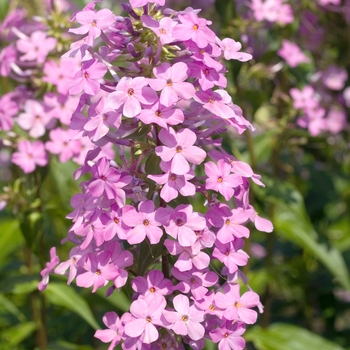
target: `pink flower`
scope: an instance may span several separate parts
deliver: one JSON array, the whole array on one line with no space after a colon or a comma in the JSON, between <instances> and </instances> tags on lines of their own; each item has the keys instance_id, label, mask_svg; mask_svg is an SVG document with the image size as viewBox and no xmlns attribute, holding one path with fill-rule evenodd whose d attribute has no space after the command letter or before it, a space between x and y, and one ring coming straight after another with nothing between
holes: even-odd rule
<instances>
[{"instance_id":1,"label":"pink flower","mask_svg":"<svg viewBox=\"0 0 350 350\"><path fill-rule=\"evenodd\" d=\"M171 166L171 162L160 162L160 168L166 173L159 175L148 175L147 177L151 179L157 183L163 185L160 194L161 198L168 202L178 197L179 192L184 196L193 196L196 190L195 185L187 181L194 178L194 173L190 172L184 175L176 175L170 171Z\"/></svg>"},{"instance_id":2,"label":"pink flower","mask_svg":"<svg viewBox=\"0 0 350 350\"><path fill-rule=\"evenodd\" d=\"M278 55L284 59L288 64L289 66L293 68L297 66L302 63L306 63L310 62L310 60L301 50L296 44L287 40L283 40L282 45L282 47L277 51Z\"/></svg>"},{"instance_id":3,"label":"pink flower","mask_svg":"<svg viewBox=\"0 0 350 350\"><path fill-rule=\"evenodd\" d=\"M194 305L190 306L189 299L185 296L180 294L174 297L173 301L174 309L177 311L172 311L164 310L163 314L167 321L171 323L171 328L175 333L183 336L187 335L193 340L198 340L204 337L205 330L203 326L200 322L204 322L204 312L200 310Z\"/></svg>"},{"instance_id":4,"label":"pink flower","mask_svg":"<svg viewBox=\"0 0 350 350\"><path fill-rule=\"evenodd\" d=\"M206 181L206 188L209 189L220 192L224 197L227 202L233 196L234 192L234 188L243 183L241 177L231 173L231 165L227 163L221 158L217 163L209 162L205 163L205 171L208 177Z\"/></svg>"},{"instance_id":5,"label":"pink flower","mask_svg":"<svg viewBox=\"0 0 350 350\"><path fill-rule=\"evenodd\" d=\"M234 40L230 38L226 38L221 41L217 40L220 46L224 53L224 56L226 60L234 59L238 60L242 62L245 62L251 59L252 59L252 55L247 53L242 52L238 52L240 51L242 47L241 43L237 42Z\"/></svg>"},{"instance_id":6,"label":"pink flower","mask_svg":"<svg viewBox=\"0 0 350 350\"><path fill-rule=\"evenodd\" d=\"M159 226L161 226L161 223L157 221L157 211L155 211L155 207L153 201L147 200L148 201L140 202L138 207L139 213L131 206L127 206L123 208L123 222L127 225L132 228L126 234L126 238L129 244L134 244L141 243L145 238L147 236L151 244L155 244L159 242L163 232Z\"/></svg>"},{"instance_id":7,"label":"pink flower","mask_svg":"<svg viewBox=\"0 0 350 350\"><path fill-rule=\"evenodd\" d=\"M187 100L193 97L195 93L195 89L193 85L189 82L185 82L189 75L189 70L187 64L183 62L175 63L172 67L167 61L158 66L153 69L153 72L156 78L157 79L148 79L148 83L154 90L159 91L161 90L160 99L160 103L165 106L169 107L178 102L179 98Z\"/></svg>"},{"instance_id":8,"label":"pink flower","mask_svg":"<svg viewBox=\"0 0 350 350\"><path fill-rule=\"evenodd\" d=\"M155 20L152 17L144 15L140 17L142 21L144 26L151 29L158 36L160 41L162 45L168 44L174 41L175 40L173 36L172 35L173 28L175 27L177 23L170 18L169 17L165 17L161 18L159 22Z\"/></svg>"},{"instance_id":9,"label":"pink flower","mask_svg":"<svg viewBox=\"0 0 350 350\"><path fill-rule=\"evenodd\" d=\"M13 117L17 114L18 110L17 104L11 99L11 93L3 94L0 98L0 130L3 130L8 131L12 129L14 123L14 119Z\"/></svg>"},{"instance_id":10,"label":"pink flower","mask_svg":"<svg viewBox=\"0 0 350 350\"><path fill-rule=\"evenodd\" d=\"M85 10L81 11L76 14L76 19L78 23L82 24L82 26L78 28L72 28L68 31L77 34L84 34L88 33L88 37L87 44L93 47L94 40L100 36L102 31L106 30L115 23L115 16L111 10L107 9L102 9L97 12L90 10Z\"/></svg>"},{"instance_id":11,"label":"pink flower","mask_svg":"<svg viewBox=\"0 0 350 350\"><path fill-rule=\"evenodd\" d=\"M17 42L17 49L25 55L20 56L20 61L32 61L36 60L39 63L43 63L45 60L49 52L55 48L57 42L56 38L48 37L46 33L42 31L34 31L31 36L24 39L19 39Z\"/></svg>"},{"instance_id":12,"label":"pink flower","mask_svg":"<svg viewBox=\"0 0 350 350\"><path fill-rule=\"evenodd\" d=\"M53 119L49 114L44 108L42 104L35 100L29 100L31 99L25 101L24 108L24 113L19 114L17 121L18 125L25 130L29 130L29 136L36 138L44 135L46 131L46 127L49 127Z\"/></svg>"},{"instance_id":13,"label":"pink flower","mask_svg":"<svg viewBox=\"0 0 350 350\"><path fill-rule=\"evenodd\" d=\"M54 271L54 267L60 262L58 257L56 254L56 249L57 248L53 247L50 250L50 262L46 263L46 267L41 271L42 280L38 283L38 288L41 292L42 291L46 289L49 282L49 275Z\"/></svg>"},{"instance_id":14,"label":"pink flower","mask_svg":"<svg viewBox=\"0 0 350 350\"><path fill-rule=\"evenodd\" d=\"M330 65L322 74L322 81L325 86L332 90L336 90L337 91L343 89L348 78L348 75L346 70L342 68L335 65Z\"/></svg>"},{"instance_id":15,"label":"pink flower","mask_svg":"<svg viewBox=\"0 0 350 350\"><path fill-rule=\"evenodd\" d=\"M163 322L161 320L162 313L166 305L166 301L164 297L158 295L153 298L149 300L139 299L133 302L130 307L130 313L135 317L125 325L125 333L129 336L134 338L139 337L143 335L142 339L144 343L149 344L157 340L159 336L158 329L154 326L157 325L163 326Z\"/></svg>"},{"instance_id":16,"label":"pink flower","mask_svg":"<svg viewBox=\"0 0 350 350\"><path fill-rule=\"evenodd\" d=\"M108 97L108 106L112 108L117 109L123 106L123 114L125 117L132 118L138 115L141 111L141 104L152 105L156 101L157 97L156 92L147 86L148 82L146 78L142 77L131 78L129 77L123 77L119 82L116 87L116 91L109 94Z\"/></svg>"},{"instance_id":17,"label":"pink flower","mask_svg":"<svg viewBox=\"0 0 350 350\"><path fill-rule=\"evenodd\" d=\"M94 335L94 336L102 341L102 342L107 343L111 342L107 350L113 350L118 343L119 345L124 328L121 320L115 312L107 312L103 317L103 322L108 329L102 330L97 330Z\"/></svg>"},{"instance_id":18,"label":"pink flower","mask_svg":"<svg viewBox=\"0 0 350 350\"><path fill-rule=\"evenodd\" d=\"M190 171L190 167L187 161L197 164L202 163L206 156L206 152L202 149L196 146L193 146L197 139L196 134L189 129L182 129L176 133L170 126L168 130L162 129L158 135L160 140L165 146L157 146L155 149L156 154L164 161L171 161L171 172L178 175L184 175Z\"/></svg>"},{"instance_id":19,"label":"pink flower","mask_svg":"<svg viewBox=\"0 0 350 350\"><path fill-rule=\"evenodd\" d=\"M245 324L241 322L235 322L227 321L219 327L209 333L210 337L215 344L219 342L218 349L221 350L243 350L245 347L245 340L241 336L245 331Z\"/></svg>"},{"instance_id":20,"label":"pink flower","mask_svg":"<svg viewBox=\"0 0 350 350\"><path fill-rule=\"evenodd\" d=\"M81 70L76 73L73 81L68 85L68 89L69 93L73 95L81 93L83 91L89 95L95 95L100 89L100 85L99 80L103 78L107 71L107 67L96 59L91 59L84 62L83 61Z\"/></svg>"},{"instance_id":21,"label":"pink flower","mask_svg":"<svg viewBox=\"0 0 350 350\"><path fill-rule=\"evenodd\" d=\"M312 86L307 85L301 90L296 89L298 88L294 88L290 89L290 93L292 98L293 98L293 107L296 109L313 109L317 107L318 106L318 102L316 98L315 97L315 92Z\"/></svg>"},{"instance_id":22,"label":"pink flower","mask_svg":"<svg viewBox=\"0 0 350 350\"><path fill-rule=\"evenodd\" d=\"M148 4L149 3L155 3L161 6L163 6L165 4L165 0L130 0L130 3L133 8L141 7Z\"/></svg>"},{"instance_id":23,"label":"pink flower","mask_svg":"<svg viewBox=\"0 0 350 350\"><path fill-rule=\"evenodd\" d=\"M18 142L18 152L13 153L11 160L14 164L18 165L25 173L29 173L34 171L37 165L41 166L45 166L48 162L48 158L45 149L44 145L41 141L37 141L31 142L27 140Z\"/></svg>"},{"instance_id":24,"label":"pink flower","mask_svg":"<svg viewBox=\"0 0 350 350\"><path fill-rule=\"evenodd\" d=\"M66 162L74 157L79 152L81 143L77 140L72 140L76 133L75 131L70 129L68 130L64 130L61 128L57 128L50 131L50 141L46 142L45 147L50 153L59 155L59 159L62 163Z\"/></svg>"},{"instance_id":25,"label":"pink flower","mask_svg":"<svg viewBox=\"0 0 350 350\"><path fill-rule=\"evenodd\" d=\"M199 18L194 12L190 12L183 15L179 15L179 20L181 23L176 26L173 30L173 36L177 39L183 41L191 39L194 42L201 48L205 48L209 43L215 42L216 36L214 32L206 26L212 23L203 18Z\"/></svg>"},{"instance_id":26,"label":"pink flower","mask_svg":"<svg viewBox=\"0 0 350 350\"><path fill-rule=\"evenodd\" d=\"M226 285L224 288L224 293L220 292L216 294L215 301L217 306L225 310L223 315L227 320L234 321L241 321L247 324L255 324L257 317L257 312L251 309L259 305L259 297L255 292L249 291L240 296L240 287L237 283L233 285Z\"/></svg>"}]
</instances>

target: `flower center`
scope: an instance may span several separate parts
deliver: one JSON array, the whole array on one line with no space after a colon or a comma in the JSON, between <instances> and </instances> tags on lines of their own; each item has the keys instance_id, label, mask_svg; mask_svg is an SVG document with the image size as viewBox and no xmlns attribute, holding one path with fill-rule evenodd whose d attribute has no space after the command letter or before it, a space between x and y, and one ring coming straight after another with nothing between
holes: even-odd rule
<instances>
[{"instance_id":1,"label":"flower center","mask_svg":"<svg viewBox=\"0 0 350 350\"><path fill-rule=\"evenodd\" d=\"M198 24L194 24L193 26L193 30L197 31L199 28Z\"/></svg>"},{"instance_id":2,"label":"flower center","mask_svg":"<svg viewBox=\"0 0 350 350\"><path fill-rule=\"evenodd\" d=\"M219 177L218 177L217 181L218 183L222 183L223 182L223 178L221 176Z\"/></svg>"},{"instance_id":3,"label":"flower center","mask_svg":"<svg viewBox=\"0 0 350 350\"><path fill-rule=\"evenodd\" d=\"M101 275L101 270L99 269L97 269L96 272L97 275Z\"/></svg>"},{"instance_id":4,"label":"flower center","mask_svg":"<svg viewBox=\"0 0 350 350\"><path fill-rule=\"evenodd\" d=\"M84 76L87 80L89 78L89 74L86 72L85 71Z\"/></svg>"},{"instance_id":5,"label":"flower center","mask_svg":"<svg viewBox=\"0 0 350 350\"><path fill-rule=\"evenodd\" d=\"M166 34L166 30L163 28L162 28L159 30L160 34Z\"/></svg>"},{"instance_id":6,"label":"flower center","mask_svg":"<svg viewBox=\"0 0 350 350\"><path fill-rule=\"evenodd\" d=\"M170 180L175 181L177 178L176 174L171 174L170 176Z\"/></svg>"},{"instance_id":7,"label":"flower center","mask_svg":"<svg viewBox=\"0 0 350 350\"><path fill-rule=\"evenodd\" d=\"M155 293L156 289L153 287L152 287L149 289L151 293Z\"/></svg>"},{"instance_id":8,"label":"flower center","mask_svg":"<svg viewBox=\"0 0 350 350\"><path fill-rule=\"evenodd\" d=\"M131 88L127 90L129 91L127 92L129 96L132 96L134 93L134 89Z\"/></svg>"},{"instance_id":9,"label":"flower center","mask_svg":"<svg viewBox=\"0 0 350 350\"><path fill-rule=\"evenodd\" d=\"M168 347L166 343L162 343L161 348L163 349L167 349L167 347Z\"/></svg>"},{"instance_id":10,"label":"flower center","mask_svg":"<svg viewBox=\"0 0 350 350\"><path fill-rule=\"evenodd\" d=\"M230 224L230 219L228 219L225 221L225 225L229 226Z\"/></svg>"},{"instance_id":11,"label":"flower center","mask_svg":"<svg viewBox=\"0 0 350 350\"><path fill-rule=\"evenodd\" d=\"M146 321L149 322L153 321L152 320L149 316L147 318L146 316Z\"/></svg>"},{"instance_id":12,"label":"flower center","mask_svg":"<svg viewBox=\"0 0 350 350\"><path fill-rule=\"evenodd\" d=\"M215 102L213 98L210 98L208 102L211 104L213 104Z\"/></svg>"},{"instance_id":13,"label":"flower center","mask_svg":"<svg viewBox=\"0 0 350 350\"><path fill-rule=\"evenodd\" d=\"M149 222L146 218L143 222L144 226L148 226L149 224Z\"/></svg>"},{"instance_id":14,"label":"flower center","mask_svg":"<svg viewBox=\"0 0 350 350\"><path fill-rule=\"evenodd\" d=\"M183 316L182 317L183 322L187 322L188 320L188 316L185 315Z\"/></svg>"},{"instance_id":15,"label":"flower center","mask_svg":"<svg viewBox=\"0 0 350 350\"><path fill-rule=\"evenodd\" d=\"M177 219L176 224L178 226L183 226L184 224L184 223L181 219Z\"/></svg>"},{"instance_id":16,"label":"flower center","mask_svg":"<svg viewBox=\"0 0 350 350\"><path fill-rule=\"evenodd\" d=\"M96 26L97 24L95 20L93 20L93 23L92 21L91 26Z\"/></svg>"},{"instance_id":17,"label":"flower center","mask_svg":"<svg viewBox=\"0 0 350 350\"><path fill-rule=\"evenodd\" d=\"M108 180L107 179L104 175L100 177L102 178L101 179L104 181Z\"/></svg>"},{"instance_id":18,"label":"flower center","mask_svg":"<svg viewBox=\"0 0 350 350\"><path fill-rule=\"evenodd\" d=\"M176 152L179 153L183 152L182 151L182 147L181 146L177 146L176 148Z\"/></svg>"},{"instance_id":19,"label":"flower center","mask_svg":"<svg viewBox=\"0 0 350 350\"><path fill-rule=\"evenodd\" d=\"M162 113L160 110L157 110L155 113L155 114L157 117L161 117Z\"/></svg>"},{"instance_id":20,"label":"flower center","mask_svg":"<svg viewBox=\"0 0 350 350\"><path fill-rule=\"evenodd\" d=\"M119 219L116 217L115 216L114 221L117 225L119 223Z\"/></svg>"},{"instance_id":21,"label":"flower center","mask_svg":"<svg viewBox=\"0 0 350 350\"><path fill-rule=\"evenodd\" d=\"M171 79L168 79L167 82L167 86L169 86L169 87L173 85L173 83Z\"/></svg>"},{"instance_id":22,"label":"flower center","mask_svg":"<svg viewBox=\"0 0 350 350\"><path fill-rule=\"evenodd\" d=\"M214 311L215 309L215 307L211 304L209 307L210 310Z\"/></svg>"},{"instance_id":23,"label":"flower center","mask_svg":"<svg viewBox=\"0 0 350 350\"><path fill-rule=\"evenodd\" d=\"M226 338L230 335L227 333L226 333L224 334L224 338Z\"/></svg>"}]
</instances>

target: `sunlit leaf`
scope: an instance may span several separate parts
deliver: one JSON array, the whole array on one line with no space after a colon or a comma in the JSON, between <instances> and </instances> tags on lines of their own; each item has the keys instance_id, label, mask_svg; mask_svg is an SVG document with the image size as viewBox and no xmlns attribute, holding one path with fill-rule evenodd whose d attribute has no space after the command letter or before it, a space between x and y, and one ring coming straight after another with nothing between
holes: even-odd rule
<instances>
[{"instance_id":1,"label":"sunlit leaf","mask_svg":"<svg viewBox=\"0 0 350 350\"><path fill-rule=\"evenodd\" d=\"M56 305L61 306L74 312L83 318L89 325L95 329L99 328L98 324L92 313L92 312L84 298L79 295L73 288L64 284L54 283L50 283L45 293L48 299L51 303Z\"/></svg>"},{"instance_id":2,"label":"sunlit leaf","mask_svg":"<svg viewBox=\"0 0 350 350\"><path fill-rule=\"evenodd\" d=\"M34 322L25 322L4 330L0 332L0 340L5 344L8 346L14 346L19 344L25 339L33 333L37 328L37 324ZM10 349L10 347L7 348Z\"/></svg>"},{"instance_id":3,"label":"sunlit leaf","mask_svg":"<svg viewBox=\"0 0 350 350\"><path fill-rule=\"evenodd\" d=\"M341 346L309 331L300 327L288 324L276 323L263 330L260 326L253 327L245 333L244 338L248 341L252 341L258 350L302 350L306 349L333 350L344 350Z\"/></svg>"}]
</instances>

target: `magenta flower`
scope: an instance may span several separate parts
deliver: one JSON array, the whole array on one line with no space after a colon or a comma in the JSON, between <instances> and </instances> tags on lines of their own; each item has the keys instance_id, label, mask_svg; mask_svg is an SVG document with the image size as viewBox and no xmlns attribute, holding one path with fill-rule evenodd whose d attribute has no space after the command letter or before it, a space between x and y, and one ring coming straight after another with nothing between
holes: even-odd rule
<instances>
[{"instance_id":1,"label":"magenta flower","mask_svg":"<svg viewBox=\"0 0 350 350\"><path fill-rule=\"evenodd\" d=\"M159 22L155 20L152 17L144 15L140 17L142 21L144 26L152 30L158 36L160 41L162 45L168 44L174 41L174 37L172 35L173 28L178 24L170 18L169 17L165 17L161 18Z\"/></svg>"},{"instance_id":2,"label":"magenta flower","mask_svg":"<svg viewBox=\"0 0 350 350\"><path fill-rule=\"evenodd\" d=\"M160 194L161 198L168 202L178 197L179 192L184 196L193 196L196 190L195 185L187 181L194 178L194 173L190 172L184 175L176 175L170 171L171 166L171 162L160 162L160 168L166 173L159 175L148 175L147 177L151 179L157 183L163 185Z\"/></svg>"},{"instance_id":3,"label":"magenta flower","mask_svg":"<svg viewBox=\"0 0 350 350\"><path fill-rule=\"evenodd\" d=\"M182 123L184 120L184 115L181 109L175 109L172 107L165 107L158 101L152 106L148 109L143 109L138 116L139 119L146 124L155 123L163 128L167 128L169 124L170 125L176 125Z\"/></svg>"},{"instance_id":4,"label":"magenta flower","mask_svg":"<svg viewBox=\"0 0 350 350\"><path fill-rule=\"evenodd\" d=\"M72 140L76 133L75 131L70 129L68 130L64 130L61 128L57 128L50 131L50 141L46 142L45 147L50 153L59 155L59 159L62 163L66 162L72 158L79 153L81 143L77 140Z\"/></svg>"},{"instance_id":5,"label":"magenta flower","mask_svg":"<svg viewBox=\"0 0 350 350\"><path fill-rule=\"evenodd\" d=\"M155 3L161 6L163 6L165 4L165 0L130 0L130 3L133 8L141 7L148 4L149 3Z\"/></svg>"},{"instance_id":6,"label":"magenta flower","mask_svg":"<svg viewBox=\"0 0 350 350\"><path fill-rule=\"evenodd\" d=\"M231 165L226 162L221 158L216 164L212 162L205 163L205 171L208 177L206 181L206 189L210 189L218 192L222 194L227 202L233 196L234 192L234 188L242 184L242 180L240 176L231 173Z\"/></svg>"},{"instance_id":7,"label":"magenta flower","mask_svg":"<svg viewBox=\"0 0 350 350\"><path fill-rule=\"evenodd\" d=\"M167 321L172 324L170 327L175 333L183 336L187 335L193 340L198 340L204 337L205 330L203 326L200 322L204 322L204 312L200 310L194 305L190 305L188 297L180 294L174 297L173 301L174 309L177 311L172 311L164 310L163 314Z\"/></svg>"},{"instance_id":8,"label":"magenta flower","mask_svg":"<svg viewBox=\"0 0 350 350\"><path fill-rule=\"evenodd\" d=\"M179 241L180 245L184 247L188 247L195 243L196 239L196 235L195 231L199 231L203 230L206 226L206 222L205 218L201 216L197 213L193 211L192 205L179 205L177 208L172 210L171 213L169 223L163 225L167 233L168 234ZM164 210L166 209L160 208Z\"/></svg>"},{"instance_id":9,"label":"magenta flower","mask_svg":"<svg viewBox=\"0 0 350 350\"><path fill-rule=\"evenodd\" d=\"M116 91L109 94L108 97L108 106L112 108L117 109L123 106L123 114L125 117L132 118L138 115L141 111L141 104L152 105L156 101L157 97L156 92L147 86L148 82L146 78L142 77L131 78L129 77L123 77L119 82L116 87Z\"/></svg>"},{"instance_id":10,"label":"magenta flower","mask_svg":"<svg viewBox=\"0 0 350 350\"><path fill-rule=\"evenodd\" d=\"M293 68L297 66L302 63L306 63L310 62L310 59L303 53L299 47L299 46L294 43L287 40L283 40L282 45L282 47L277 51L278 55L284 59L288 64L289 66Z\"/></svg>"},{"instance_id":11,"label":"magenta flower","mask_svg":"<svg viewBox=\"0 0 350 350\"><path fill-rule=\"evenodd\" d=\"M125 326L125 333L129 336L134 338L139 337L143 335L142 339L144 343L149 344L157 340L159 336L158 330L155 325L163 326L163 322L161 320L162 313L165 308L166 304L166 299L162 296L158 295L153 298L149 300L143 299L139 299L133 302L130 307L130 312L135 318L128 322Z\"/></svg>"},{"instance_id":12,"label":"magenta flower","mask_svg":"<svg viewBox=\"0 0 350 350\"><path fill-rule=\"evenodd\" d=\"M189 129L182 129L176 133L170 126L168 130L162 129L159 134L159 140L166 146L157 146L155 149L156 154L164 161L171 161L171 172L178 175L184 175L190 171L190 167L187 161L197 164L202 163L206 156L206 152L202 149L196 146L193 146L197 139L196 134Z\"/></svg>"},{"instance_id":13,"label":"magenta flower","mask_svg":"<svg viewBox=\"0 0 350 350\"><path fill-rule=\"evenodd\" d=\"M162 296L169 295L173 290L173 285L170 280L166 279L161 271L157 270L152 270L148 273L147 278L141 277L143 276L138 276L132 280L132 287L136 292L140 294L146 299L151 299L158 295L158 296Z\"/></svg>"},{"instance_id":14,"label":"magenta flower","mask_svg":"<svg viewBox=\"0 0 350 350\"><path fill-rule=\"evenodd\" d=\"M88 45L93 46L94 40L100 36L102 31L106 30L115 23L115 16L111 10L107 9L102 9L95 13L93 10L85 10L81 11L76 14L76 19L78 23L82 24L82 26L78 28L72 28L68 31L77 34L84 34L88 33L88 37L87 42Z\"/></svg>"},{"instance_id":15,"label":"magenta flower","mask_svg":"<svg viewBox=\"0 0 350 350\"><path fill-rule=\"evenodd\" d=\"M11 71L11 64L16 62L17 56L17 52L14 46L14 44L11 44L1 49L0 52L0 75L4 77L10 76L9 75Z\"/></svg>"},{"instance_id":16,"label":"magenta flower","mask_svg":"<svg viewBox=\"0 0 350 350\"><path fill-rule=\"evenodd\" d=\"M139 203L138 212L132 206L128 206L124 207L123 212L123 222L131 228L133 228L126 233L126 238L129 244L134 244L141 243L145 238L147 236L151 244L155 244L159 242L163 232L159 226L162 224L156 220L157 214L153 201L147 200Z\"/></svg>"},{"instance_id":17,"label":"magenta flower","mask_svg":"<svg viewBox=\"0 0 350 350\"><path fill-rule=\"evenodd\" d=\"M57 255L56 254L56 249L57 248L53 247L50 250L50 262L46 263L46 267L41 271L42 280L38 283L38 288L41 292L42 291L46 289L49 282L49 275L53 272L55 267L60 261Z\"/></svg>"},{"instance_id":18,"label":"magenta flower","mask_svg":"<svg viewBox=\"0 0 350 350\"><path fill-rule=\"evenodd\" d=\"M197 44L201 48L205 48L209 43L213 43L216 39L216 34L206 26L212 23L203 18L199 18L194 12L190 12L183 15L179 15L179 19L181 23L176 26L173 30L173 36L177 39L182 41L187 40L191 40Z\"/></svg>"},{"instance_id":19,"label":"magenta flower","mask_svg":"<svg viewBox=\"0 0 350 350\"><path fill-rule=\"evenodd\" d=\"M29 136L36 138L44 135L47 127L49 127L52 121L52 118L46 110L45 110L43 105L37 101L28 99L24 105L24 113L19 114L17 121L18 125L25 130L29 130Z\"/></svg>"},{"instance_id":20,"label":"magenta flower","mask_svg":"<svg viewBox=\"0 0 350 350\"><path fill-rule=\"evenodd\" d=\"M45 60L49 52L55 48L57 42L56 38L48 37L46 33L42 31L34 31L31 36L24 39L19 39L17 42L17 50L25 54L20 57L20 61L32 61L36 60L39 63L43 63Z\"/></svg>"},{"instance_id":21,"label":"magenta flower","mask_svg":"<svg viewBox=\"0 0 350 350\"><path fill-rule=\"evenodd\" d=\"M17 114L18 110L17 104L11 99L11 93L3 94L0 98L0 130L3 130L8 131L12 129L14 123L14 119L13 117Z\"/></svg>"},{"instance_id":22,"label":"magenta flower","mask_svg":"<svg viewBox=\"0 0 350 350\"><path fill-rule=\"evenodd\" d=\"M245 347L245 340L241 336L245 331L245 324L241 322L235 322L227 321L219 327L209 333L210 337L214 343L218 343L218 350L243 350Z\"/></svg>"},{"instance_id":23,"label":"magenta flower","mask_svg":"<svg viewBox=\"0 0 350 350\"><path fill-rule=\"evenodd\" d=\"M29 173L34 171L37 165L40 166L45 166L48 162L48 158L45 149L44 145L41 141L37 141L31 142L27 140L18 142L18 152L14 152L11 159L12 162L20 167L25 173Z\"/></svg>"},{"instance_id":24,"label":"magenta flower","mask_svg":"<svg viewBox=\"0 0 350 350\"><path fill-rule=\"evenodd\" d=\"M108 312L102 318L103 322L108 329L101 330L97 330L94 335L98 339L105 343L111 343L108 348L108 350L113 350L117 344L118 344L122 338L122 336L124 329L122 321L115 312Z\"/></svg>"},{"instance_id":25,"label":"magenta flower","mask_svg":"<svg viewBox=\"0 0 350 350\"><path fill-rule=\"evenodd\" d=\"M165 106L169 107L176 103L180 98L187 100L193 97L195 93L195 89L193 85L189 82L185 82L189 75L189 70L187 64L183 62L175 63L172 67L167 61L159 66L155 67L153 70L156 79L148 79L148 83L153 89L157 91L161 91L160 98L160 103Z\"/></svg>"},{"instance_id":26,"label":"magenta flower","mask_svg":"<svg viewBox=\"0 0 350 350\"><path fill-rule=\"evenodd\" d=\"M230 38L226 38L221 41L217 40L220 46L224 53L224 58L227 60L234 59L238 60L242 62L245 62L251 59L252 59L252 55L247 53L242 52L238 52L241 50L242 46L240 42L236 42L236 41Z\"/></svg>"},{"instance_id":27,"label":"magenta flower","mask_svg":"<svg viewBox=\"0 0 350 350\"><path fill-rule=\"evenodd\" d=\"M83 61L81 70L76 73L73 81L69 84L68 89L69 93L73 95L81 93L83 91L89 95L96 95L100 89L100 85L99 80L103 78L107 71L107 67L96 59L91 59L84 62Z\"/></svg>"},{"instance_id":28,"label":"magenta flower","mask_svg":"<svg viewBox=\"0 0 350 350\"><path fill-rule=\"evenodd\" d=\"M93 178L88 187L94 197L100 197L104 192L108 199L115 199L120 207L125 204L125 192L121 189L131 182L131 176L129 175L122 176L120 172L115 168L110 166L110 162L104 157L99 159L97 163L92 166L91 171L94 178Z\"/></svg>"},{"instance_id":29,"label":"magenta flower","mask_svg":"<svg viewBox=\"0 0 350 350\"><path fill-rule=\"evenodd\" d=\"M240 287L238 283L233 285L226 285L224 289L224 293L218 292L215 298L216 305L220 308L224 309L223 317L231 321L241 321L247 324L255 324L257 317L257 312L251 309L259 305L259 297L255 292L249 291L240 296Z\"/></svg>"}]
</instances>

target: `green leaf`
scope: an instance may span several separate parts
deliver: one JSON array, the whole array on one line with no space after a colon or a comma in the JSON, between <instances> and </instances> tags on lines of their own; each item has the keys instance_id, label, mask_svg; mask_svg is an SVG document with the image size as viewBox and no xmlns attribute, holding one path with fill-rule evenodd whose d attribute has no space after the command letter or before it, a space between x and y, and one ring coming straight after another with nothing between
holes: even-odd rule
<instances>
[{"instance_id":1,"label":"green leaf","mask_svg":"<svg viewBox=\"0 0 350 350\"><path fill-rule=\"evenodd\" d=\"M13 349L12 347L10 348L10 346L14 346L19 344L30 335L37 329L37 324L34 322L25 322L4 330L0 333L0 340L2 340L4 345L5 343L8 347L9 345L8 349Z\"/></svg>"},{"instance_id":2,"label":"green leaf","mask_svg":"<svg viewBox=\"0 0 350 350\"><path fill-rule=\"evenodd\" d=\"M16 219L4 219L2 218L0 222L0 230L1 234L0 247L0 267L7 259L8 255L14 251L24 242L23 237L19 228L19 221Z\"/></svg>"},{"instance_id":3,"label":"green leaf","mask_svg":"<svg viewBox=\"0 0 350 350\"><path fill-rule=\"evenodd\" d=\"M11 300L4 296L5 295L0 294L0 310L4 310L4 311L13 315L16 316L19 321L24 322L26 318L25 317L24 315Z\"/></svg>"},{"instance_id":4,"label":"green leaf","mask_svg":"<svg viewBox=\"0 0 350 350\"><path fill-rule=\"evenodd\" d=\"M273 191L280 194L277 196L273 196L266 199L274 203L274 217L273 221L275 229L279 236L294 243L307 252L312 255L328 269L336 279L336 281L350 292L350 279L348 270L342 255L340 251L334 247L326 245L317 241L318 235L313 226L306 212L302 196L291 184L274 182L273 187Z\"/></svg>"},{"instance_id":5,"label":"green leaf","mask_svg":"<svg viewBox=\"0 0 350 350\"><path fill-rule=\"evenodd\" d=\"M98 324L92 313L92 312L84 298L77 293L73 288L69 286L64 284L54 283L50 283L45 293L48 299L51 303L56 305L61 306L70 310L82 317L89 325L95 329L99 328Z\"/></svg>"},{"instance_id":6,"label":"green leaf","mask_svg":"<svg viewBox=\"0 0 350 350\"><path fill-rule=\"evenodd\" d=\"M292 325L280 323L274 323L266 329L256 326L247 331L243 337L248 341L252 341L258 350L299 350L303 349L344 350L341 346L309 331L303 328Z\"/></svg>"},{"instance_id":7,"label":"green leaf","mask_svg":"<svg viewBox=\"0 0 350 350\"><path fill-rule=\"evenodd\" d=\"M103 299L119 309L120 310L124 312L130 311L129 310L129 306L130 308L131 301L122 290L116 290L108 297L106 297L106 289L108 288L99 288L96 292L96 294L103 298Z\"/></svg>"},{"instance_id":8,"label":"green leaf","mask_svg":"<svg viewBox=\"0 0 350 350\"><path fill-rule=\"evenodd\" d=\"M85 345L79 345L70 343L63 341L58 341L57 343L48 345L47 350L94 350L95 348L91 346Z\"/></svg>"}]
</instances>

